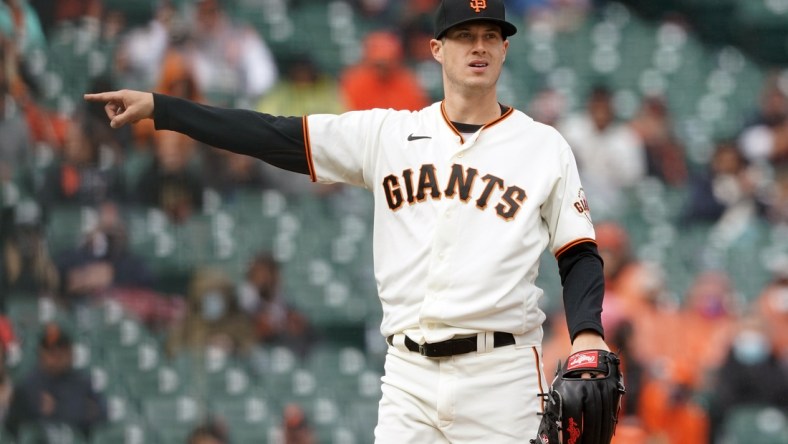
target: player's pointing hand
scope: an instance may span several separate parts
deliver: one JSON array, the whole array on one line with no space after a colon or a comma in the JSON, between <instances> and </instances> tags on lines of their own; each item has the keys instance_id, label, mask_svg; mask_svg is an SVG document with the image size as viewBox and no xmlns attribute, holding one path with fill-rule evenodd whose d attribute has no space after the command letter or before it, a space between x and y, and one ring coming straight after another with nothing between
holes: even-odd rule
<instances>
[{"instance_id":1,"label":"player's pointing hand","mask_svg":"<svg viewBox=\"0 0 788 444\"><path fill-rule=\"evenodd\" d=\"M119 128L128 123L135 123L140 120L152 117L154 106L153 96L151 93L129 90L116 91L90 94L85 94L84 99L88 101L99 102L106 102L105 111L111 121L109 125L113 128Z\"/></svg>"}]
</instances>

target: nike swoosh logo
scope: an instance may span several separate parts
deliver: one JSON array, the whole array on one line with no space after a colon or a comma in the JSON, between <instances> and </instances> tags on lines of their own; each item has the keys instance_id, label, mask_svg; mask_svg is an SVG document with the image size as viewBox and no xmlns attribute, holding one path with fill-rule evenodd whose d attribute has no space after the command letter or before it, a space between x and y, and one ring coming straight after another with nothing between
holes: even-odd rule
<instances>
[{"instance_id":1,"label":"nike swoosh logo","mask_svg":"<svg viewBox=\"0 0 788 444\"><path fill-rule=\"evenodd\" d=\"M431 136L415 136L411 133L408 137L407 140L409 141L413 141L423 139L431 139Z\"/></svg>"}]
</instances>

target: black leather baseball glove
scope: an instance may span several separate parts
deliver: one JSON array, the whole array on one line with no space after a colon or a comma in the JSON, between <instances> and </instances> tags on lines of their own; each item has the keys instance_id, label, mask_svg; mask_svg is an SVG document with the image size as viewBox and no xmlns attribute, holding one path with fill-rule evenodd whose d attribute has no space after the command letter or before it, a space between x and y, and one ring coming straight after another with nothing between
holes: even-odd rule
<instances>
[{"instance_id":1,"label":"black leather baseball glove","mask_svg":"<svg viewBox=\"0 0 788 444\"><path fill-rule=\"evenodd\" d=\"M545 400L545 410L536 438L531 440L530 444L609 444L613 437L618 419L621 403L621 398L625 392L622 373L619 368L620 360L614 353L601 350L588 350L572 354L563 366L559 363L555 378L548 392L542 395ZM597 376L590 378L581 378L585 372Z\"/></svg>"}]
</instances>

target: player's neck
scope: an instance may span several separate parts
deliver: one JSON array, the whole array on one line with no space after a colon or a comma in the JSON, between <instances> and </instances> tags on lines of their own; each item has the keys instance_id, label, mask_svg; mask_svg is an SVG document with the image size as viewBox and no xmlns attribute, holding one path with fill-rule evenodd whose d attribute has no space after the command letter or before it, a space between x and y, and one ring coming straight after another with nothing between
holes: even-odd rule
<instances>
[{"instance_id":1,"label":"player's neck","mask_svg":"<svg viewBox=\"0 0 788 444\"><path fill-rule=\"evenodd\" d=\"M457 122L469 124L483 125L496 119L501 116L501 109L493 90L493 93L482 96L474 96L470 97L457 94L447 94L444 100L444 108L448 118L453 122Z\"/></svg>"}]
</instances>

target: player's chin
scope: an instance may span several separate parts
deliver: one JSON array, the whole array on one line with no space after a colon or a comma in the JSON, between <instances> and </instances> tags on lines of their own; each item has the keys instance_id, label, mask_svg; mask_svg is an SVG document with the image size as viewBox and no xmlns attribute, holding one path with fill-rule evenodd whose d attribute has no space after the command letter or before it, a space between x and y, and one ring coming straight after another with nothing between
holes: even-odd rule
<instances>
[{"instance_id":1,"label":"player's chin","mask_svg":"<svg viewBox=\"0 0 788 444\"><path fill-rule=\"evenodd\" d=\"M469 89L480 90L485 90L490 88L494 88L497 81L497 77L493 78L486 76L476 76L478 77L473 77L467 80L466 85Z\"/></svg>"}]
</instances>

